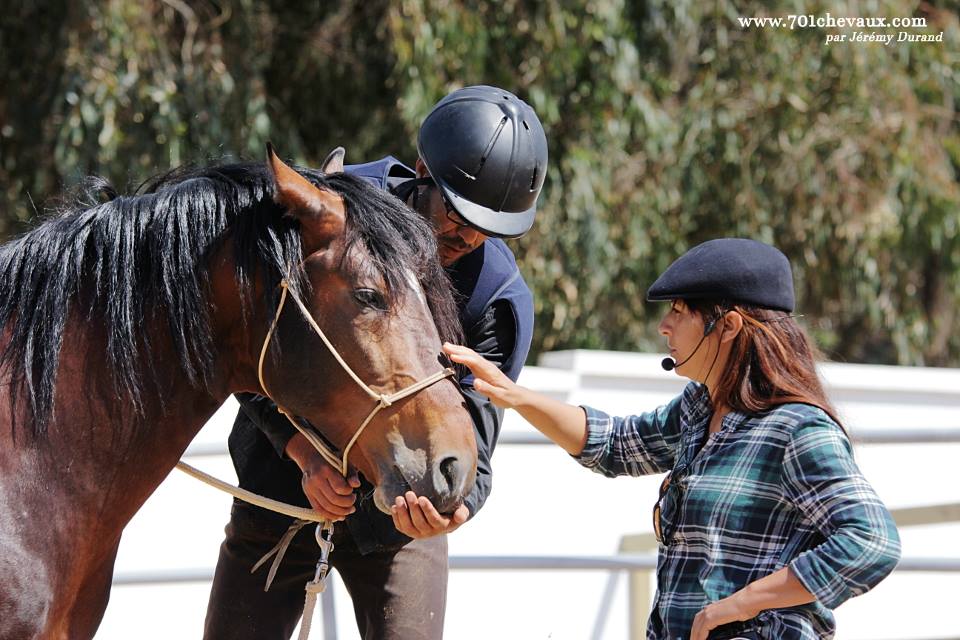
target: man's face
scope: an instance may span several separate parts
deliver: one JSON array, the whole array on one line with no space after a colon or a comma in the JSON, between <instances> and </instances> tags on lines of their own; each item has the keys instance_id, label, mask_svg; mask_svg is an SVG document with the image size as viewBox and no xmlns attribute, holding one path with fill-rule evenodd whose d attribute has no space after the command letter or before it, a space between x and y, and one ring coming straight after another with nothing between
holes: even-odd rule
<instances>
[{"instance_id":1,"label":"man's face","mask_svg":"<svg viewBox=\"0 0 960 640\"><path fill-rule=\"evenodd\" d=\"M420 191L416 201L416 208L433 226L438 245L440 261L443 266L449 266L478 247L489 237L481 232L467 225L465 221L452 207L448 206L439 188L432 185L419 186Z\"/></svg>"}]
</instances>

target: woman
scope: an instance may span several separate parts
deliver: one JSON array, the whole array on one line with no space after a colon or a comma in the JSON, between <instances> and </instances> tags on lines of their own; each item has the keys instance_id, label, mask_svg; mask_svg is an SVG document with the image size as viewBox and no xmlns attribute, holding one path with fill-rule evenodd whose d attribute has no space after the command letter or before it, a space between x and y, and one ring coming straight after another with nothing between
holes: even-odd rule
<instances>
[{"instance_id":1,"label":"woman","mask_svg":"<svg viewBox=\"0 0 960 640\"><path fill-rule=\"evenodd\" d=\"M654 509L654 528L659 540L658 589L648 627L648 639L761 638L771 640L833 638L835 627L831 610L849 598L869 590L892 571L900 557L899 538L891 516L854 463L850 443L825 394L814 366L814 349L792 315L794 298L790 266L784 255L771 246L745 239L718 239L698 245L673 263L648 290L648 299L672 301L659 326L672 355L663 366L693 380L677 398L652 412L620 418L586 407L573 407L513 384L492 365L465 347L446 345L450 358L471 368L476 377L475 388L499 406L512 408L587 467L608 476L667 473Z\"/></svg>"}]
</instances>

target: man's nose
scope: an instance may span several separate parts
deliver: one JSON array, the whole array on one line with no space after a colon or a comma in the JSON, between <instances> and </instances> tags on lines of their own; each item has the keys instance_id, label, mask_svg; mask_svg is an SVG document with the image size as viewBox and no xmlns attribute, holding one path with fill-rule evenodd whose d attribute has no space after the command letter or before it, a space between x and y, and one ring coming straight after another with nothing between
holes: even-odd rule
<instances>
[{"instance_id":1,"label":"man's nose","mask_svg":"<svg viewBox=\"0 0 960 640\"><path fill-rule=\"evenodd\" d=\"M473 246L483 239L483 234L479 231L470 227L465 226L461 226L457 228L457 233L465 244Z\"/></svg>"}]
</instances>

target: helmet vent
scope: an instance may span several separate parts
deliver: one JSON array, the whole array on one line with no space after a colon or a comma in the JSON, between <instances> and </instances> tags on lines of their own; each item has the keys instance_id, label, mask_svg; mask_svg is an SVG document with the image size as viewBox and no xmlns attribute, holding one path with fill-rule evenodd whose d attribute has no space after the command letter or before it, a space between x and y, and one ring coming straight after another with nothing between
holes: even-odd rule
<instances>
[{"instance_id":1,"label":"helmet vent","mask_svg":"<svg viewBox=\"0 0 960 640\"><path fill-rule=\"evenodd\" d=\"M497 128L483 152L476 170L474 171L474 175L477 175L483 167L494 145L500 136L508 120L508 118L504 116L501 120Z\"/></svg>"},{"instance_id":2,"label":"helmet vent","mask_svg":"<svg viewBox=\"0 0 960 640\"><path fill-rule=\"evenodd\" d=\"M530 192L536 191L536 186L538 174L539 166L535 164L530 185Z\"/></svg>"},{"instance_id":3,"label":"helmet vent","mask_svg":"<svg viewBox=\"0 0 960 640\"><path fill-rule=\"evenodd\" d=\"M524 127L528 132L530 130L528 123L524 120L523 119L522 123Z\"/></svg>"}]
</instances>

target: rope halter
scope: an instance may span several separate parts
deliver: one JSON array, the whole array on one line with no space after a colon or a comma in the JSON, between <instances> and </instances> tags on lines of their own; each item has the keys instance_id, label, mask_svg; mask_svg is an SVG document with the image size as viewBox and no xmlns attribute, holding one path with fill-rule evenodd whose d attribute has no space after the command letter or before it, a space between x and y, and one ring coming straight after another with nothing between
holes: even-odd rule
<instances>
[{"instance_id":1,"label":"rope halter","mask_svg":"<svg viewBox=\"0 0 960 640\"><path fill-rule=\"evenodd\" d=\"M345 361L321 329L297 294L290 290L288 280L284 279L279 283L282 290L279 304L270 327L266 335L261 349L258 366L258 375L260 384L265 396L269 398L276 404L278 409L324 458L329 463L346 476L348 468L348 457L351 449L366 427L381 409L389 407L394 403L417 393L448 377L452 377L456 374L452 368L447 367L422 380L391 394L379 393L363 382ZM376 404L354 433L343 451L342 457L337 455L316 433L300 425L293 417L291 413L282 406L270 395L265 382L263 371L265 356L286 301L288 294L297 305L305 319L322 340L330 352L345 371L356 383Z\"/></svg>"}]
</instances>

